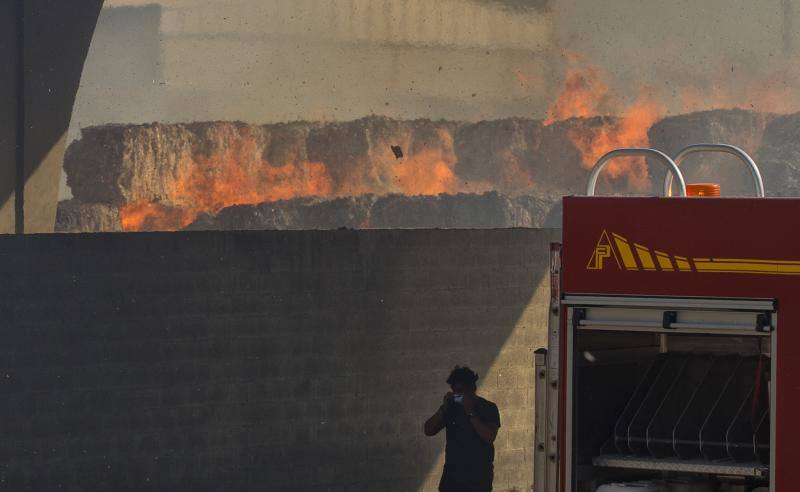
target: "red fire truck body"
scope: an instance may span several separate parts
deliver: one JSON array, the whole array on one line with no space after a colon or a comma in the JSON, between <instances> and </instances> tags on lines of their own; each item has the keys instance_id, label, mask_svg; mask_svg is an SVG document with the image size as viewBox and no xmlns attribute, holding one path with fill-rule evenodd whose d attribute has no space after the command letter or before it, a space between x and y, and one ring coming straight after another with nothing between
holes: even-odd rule
<instances>
[{"instance_id":1,"label":"red fire truck body","mask_svg":"<svg viewBox=\"0 0 800 492\"><path fill-rule=\"evenodd\" d=\"M790 224L800 215L800 199L663 198L570 197L564 199L563 249L561 255L560 328L557 343L550 342L551 355L559 360L558 489L564 492L594 490L603 482L625 480L627 473L659 480L673 477L722 490L768 490L785 492L799 489L791 472L793 464L800 463L800 449L794 445L800 434L800 333L792 328L800 321L800 236ZM649 344L644 335L652 337L652 350L668 357L674 349L689 357L685 370L693 363L708 375L709 362L704 366L693 357L756 357L756 371L742 369L740 398L723 401L725 383L733 394L735 382L701 385L704 374L693 379L676 371L664 379L662 394L653 398L650 413L639 417L645 441L637 458L606 444L582 442L587 428L619 426L620 408L638 405L621 399L614 409L602 408L604 381L591 375L600 372L598 359L630 356ZM653 427L672 426L673 437L693 398L698 399L697 390L722 392L713 396L695 431L716 426L724 441L710 459L703 450L688 459L650 452L649 434ZM739 431L745 436L761 433L761 449L734 460L724 452L744 448L726 440ZM580 378L591 380L598 393L581 399L577 394L593 391L580 386ZM642 390L653 392L659 381L651 379ZM584 330L594 338L577 346ZM754 416L756 392L762 403ZM598 412L607 414L607 418L586 417ZM691 381L694 388L681 391L681 386ZM702 449L704 436L697 436L697 446ZM630 398L630 384L620 392ZM634 423L626 422L630 439ZM675 405L672 415L663 406ZM610 448L612 459L603 460ZM639 339L625 340L626 333ZM620 372L604 371L612 377ZM645 377L640 371L633 380Z\"/></svg>"},{"instance_id":2,"label":"red fire truck body","mask_svg":"<svg viewBox=\"0 0 800 492\"><path fill-rule=\"evenodd\" d=\"M698 144L685 147L674 159L654 149L618 149L603 156L590 174L587 196L564 198L563 244L554 244L551 251L551 295L547 350L537 350L535 482L536 492L787 492L800 489L793 481L791 466L800 462L800 423L795 416L800 404L800 335L793 328L800 320L800 236L790 224L800 213L800 199L764 199L764 187L758 167L743 150L727 144ZM610 158L641 156L663 163L670 172L664 184L665 198L593 197L598 175ZM701 152L723 152L739 158L751 170L756 198L719 198L719 185L686 183L678 166L689 155ZM680 198L671 198L671 178L677 181Z\"/></svg>"}]
</instances>

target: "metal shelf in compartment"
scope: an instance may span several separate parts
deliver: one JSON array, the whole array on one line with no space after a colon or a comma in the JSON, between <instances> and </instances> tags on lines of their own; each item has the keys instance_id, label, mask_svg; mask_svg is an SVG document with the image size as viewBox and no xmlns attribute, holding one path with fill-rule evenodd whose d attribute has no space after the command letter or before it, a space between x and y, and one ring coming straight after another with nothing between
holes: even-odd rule
<instances>
[{"instance_id":1,"label":"metal shelf in compartment","mask_svg":"<svg viewBox=\"0 0 800 492\"><path fill-rule=\"evenodd\" d=\"M657 458L674 458L678 449L676 439L676 426L696 391L705 380L715 360L712 356L702 355L688 358L682 371L650 421L646 431L647 437L647 447L652 457ZM699 455L699 442L697 446L697 458Z\"/></svg>"},{"instance_id":2,"label":"metal shelf in compartment","mask_svg":"<svg viewBox=\"0 0 800 492\"><path fill-rule=\"evenodd\" d=\"M599 454L606 456L636 456L659 459L703 460L706 464L732 460L745 463L761 461L765 464L769 462L769 377L764 369L769 359L762 356L715 356L699 354L670 353L659 355L645 373L622 413L618 417L612 434L599 449Z\"/></svg>"},{"instance_id":3,"label":"metal shelf in compartment","mask_svg":"<svg viewBox=\"0 0 800 492\"><path fill-rule=\"evenodd\" d=\"M628 447L633 454L645 456L649 455L647 443L647 429L654 415L670 392L687 364L688 358L681 354L669 354L666 359L659 374L648 388L648 392L628 425Z\"/></svg>"},{"instance_id":4,"label":"metal shelf in compartment","mask_svg":"<svg viewBox=\"0 0 800 492\"><path fill-rule=\"evenodd\" d=\"M615 425L613 435L613 443L619 453L623 454L627 454L631 452L629 445L628 432L628 428L631 422L638 411L642 402L646 397L653 382L660 374L666 360L666 355L662 354L655 358L645 372L644 376L636 388Z\"/></svg>"},{"instance_id":5,"label":"metal shelf in compartment","mask_svg":"<svg viewBox=\"0 0 800 492\"><path fill-rule=\"evenodd\" d=\"M685 460L679 459L649 458L636 456L602 455L592 459L594 466L599 467L657 471L678 472L704 474L764 478L769 476L769 467L760 463L745 463L730 461Z\"/></svg>"}]
</instances>

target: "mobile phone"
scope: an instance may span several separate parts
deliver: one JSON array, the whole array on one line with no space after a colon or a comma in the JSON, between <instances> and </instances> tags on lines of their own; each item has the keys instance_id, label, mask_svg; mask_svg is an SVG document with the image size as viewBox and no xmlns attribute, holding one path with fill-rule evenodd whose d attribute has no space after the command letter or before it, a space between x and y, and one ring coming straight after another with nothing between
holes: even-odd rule
<instances>
[{"instance_id":1,"label":"mobile phone","mask_svg":"<svg viewBox=\"0 0 800 492\"><path fill-rule=\"evenodd\" d=\"M463 401L464 396L460 394L454 394L453 397L453 401L456 403L461 404Z\"/></svg>"}]
</instances>

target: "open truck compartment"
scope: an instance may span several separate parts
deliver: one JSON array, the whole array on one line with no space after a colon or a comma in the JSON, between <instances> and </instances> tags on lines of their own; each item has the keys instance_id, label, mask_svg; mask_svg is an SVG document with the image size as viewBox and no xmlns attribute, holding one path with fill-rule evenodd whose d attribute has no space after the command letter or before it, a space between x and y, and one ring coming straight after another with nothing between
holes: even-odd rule
<instances>
[{"instance_id":1,"label":"open truck compartment","mask_svg":"<svg viewBox=\"0 0 800 492\"><path fill-rule=\"evenodd\" d=\"M577 492L612 490L613 484L634 483L662 484L668 490L747 491L769 486L770 454L770 406L772 333L777 316L770 301L710 300L704 309L703 300L622 298L568 296L568 328L572 328L568 352L568 436L573 464L570 468L572 489Z\"/></svg>"}]
</instances>

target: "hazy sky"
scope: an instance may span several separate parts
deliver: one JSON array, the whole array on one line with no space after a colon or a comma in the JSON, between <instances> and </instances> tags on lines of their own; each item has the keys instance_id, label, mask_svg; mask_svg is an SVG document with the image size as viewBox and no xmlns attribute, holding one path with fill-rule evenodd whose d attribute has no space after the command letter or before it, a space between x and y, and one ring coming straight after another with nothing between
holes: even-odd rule
<instances>
[{"instance_id":1,"label":"hazy sky","mask_svg":"<svg viewBox=\"0 0 800 492\"><path fill-rule=\"evenodd\" d=\"M156 3L166 6L179 6L196 5L208 2L208 0L105 0L105 7L128 6L138 6ZM519 10L542 9L547 7L551 0L465 0L469 1L491 5L497 5Z\"/></svg>"},{"instance_id":2,"label":"hazy sky","mask_svg":"<svg viewBox=\"0 0 800 492\"><path fill-rule=\"evenodd\" d=\"M377 113L406 118L417 117L476 119L529 114L542 108L542 92L548 84L552 23L549 16L534 9L519 10L495 1L449 0L316 0L163 0L161 10L142 7L153 4L140 0L110 0L103 11L87 61L75 117L77 127L105 121L131 121L215 119L241 119L255 123L299 119L350 119Z\"/></svg>"},{"instance_id":3,"label":"hazy sky","mask_svg":"<svg viewBox=\"0 0 800 492\"><path fill-rule=\"evenodd\" d=\"M261 122L301 119L347 119L374 113L400 117L436 117L474 119L519 116L541 117L561 87L565 66L561 55L564 49L580 54L585 64L598 65L611 89L621 98L635 98L642 88L653 88L671 108L687 87L705 90L720 83L729 92L791 76L786 57L793 57L792 0L674 0L667 2L652 0L322 0L160 0L162 19L152 22L132 11L126 13L113 7L153 5L154 0L107 0L88 61L76 116L78 126L116 119L120 121L215 119L233 118ZM127 38L116 34L139 26L143 34Z\"/></svg>"}]
</instances>

